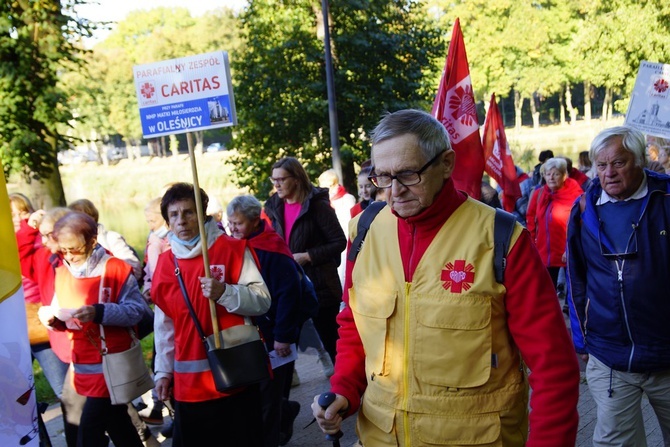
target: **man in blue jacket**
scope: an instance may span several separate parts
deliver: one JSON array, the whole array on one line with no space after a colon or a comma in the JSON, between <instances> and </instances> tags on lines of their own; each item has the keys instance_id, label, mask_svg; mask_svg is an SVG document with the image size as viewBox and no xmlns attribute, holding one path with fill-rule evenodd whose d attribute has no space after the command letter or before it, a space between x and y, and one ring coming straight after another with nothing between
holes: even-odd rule
<instances>
[{"instance_id":1,"label":"man in blue jacket","mask_svg":"<svg viewBox=\"0 0 670 447\"><path fill-rule=\"evenodd\" d=\"M573 337L577 351L587 363L586 378L598 411L593 446L647 446L641 409L641 394L646 393L659 421L666 446L670 445L670 323L670 289L667 282L670 275L670 177L645 170L645 137L639 131L626 127L614 127L604 130L591 143L590 156L597 173L581 200L573 207L568 227L568 270L571 299L570 309Z\"/></svg>"}]
</instances>

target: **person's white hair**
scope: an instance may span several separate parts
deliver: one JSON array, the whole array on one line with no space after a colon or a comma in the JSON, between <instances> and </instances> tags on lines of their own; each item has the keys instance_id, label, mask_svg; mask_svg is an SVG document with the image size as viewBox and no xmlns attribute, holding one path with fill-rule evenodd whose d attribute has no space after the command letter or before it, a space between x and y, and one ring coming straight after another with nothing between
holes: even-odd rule
<instances>
[{"instance_id":1,"label":"person's white hair","mask_svg":"<svg viewBox=\"0 0 670 447\"><path fill-rule=\"evenodd\" d=\"M549 159L544 162L542 166L545 173L551 169L555 169L564 176L564 179L567 175L567 163L565 159L559 157L555 157Z\"/></svg>"},{"instance_id":2,"label":"person's white hair","mask_svg":"<svg viewBox=\"0 0 670 447\"><path fill-rule=\"evenodd\" d=\"M328 188L341 184L335 170L333 169L328 169L321 174L318 179L319 186Z\"/></svg>"},{"instance_id":3,"label":"person's white hair","mask_svg":"<svg viewBox=\"0 0 670 447\"><path fill-rule=\"evenodd\" d=\"M253 220L260 218L262 207L260 202L252 195L242 195L234 198L230 201L227 207L227 213L229 217L236 213L240 213L248 219Z\"/></svg>"},{"instance_id":4,"label":"person's white hair","mask_svg":"<svg viewBox=\"0 0 670 447\"><path fill-rule=\"evenodd\" d=\"M591 143L589 154L591 160L595 165L595 160L598 153L611 143L614 138L621 138L622 148L635 156L635 165L640 168L646 167L646 141L643 133L631 127L625 126L616 126L605 129L598 134Z\"/></svg>"}]
</instances>

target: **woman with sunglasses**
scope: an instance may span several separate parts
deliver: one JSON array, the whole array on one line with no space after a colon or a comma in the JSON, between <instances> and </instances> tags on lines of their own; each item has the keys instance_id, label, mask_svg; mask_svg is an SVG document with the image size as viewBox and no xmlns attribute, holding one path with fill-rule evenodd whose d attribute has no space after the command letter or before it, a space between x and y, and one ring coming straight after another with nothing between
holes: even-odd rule
<instances>
[{"instance_id":1,"label":"woman with sunglasses","mask_svg":"<svg viewBox=\"0 0 670 447\"><path fill-rule=\"evenodd\" d=\"M120 352L129 349L133 340L128 329L136 325L148 309L140 291L130 265L109 255L97 242L97 223L85 213L72 212L58 220L54 226L51 237L57 242L63 259L63 264L55 269L54 296L50 306L43 306L40 310L40 318L50 329L67 331L71 348L75 390L86 398L79 425L77 446L95 447L108 445L107 432L114 444L119 446L142 447L142 442L130 418L127 405L112 405L102 371L101 338L100 325L105 326L105 340L109 352Z\"/></svg>"},{"instance_id":2,"label":"woman with sunglasses","mask_svg":"<svg viewBox=\"0 0 670 447\"><path fill-rule=\"evenodd\" d=\"M38 247L19 242L19 253L22 263L22 269L27 273L28 277L38 285L40 296L41 305L50 306L54 293L55 269L63 264L58 244L53 238L53 229L56 222L72 211L63 207L56 207L47 211L39 210L32 213L28 219L26 225L21 228L20 233L37 235L42 241ZM63 331L47 331L51 350L56 358L49 362L59 374L57 379L60 383L60 391L55 393L59 398L62 413L66 443L68 447L75 447L77 443L79 421L85 401L85 397L78 394L73 389L71 377L72 372L68 367L72 359L69 339L67 333ZM50 379L46 368L40 363L50 383Z\"/></svg>"}]
</instances>

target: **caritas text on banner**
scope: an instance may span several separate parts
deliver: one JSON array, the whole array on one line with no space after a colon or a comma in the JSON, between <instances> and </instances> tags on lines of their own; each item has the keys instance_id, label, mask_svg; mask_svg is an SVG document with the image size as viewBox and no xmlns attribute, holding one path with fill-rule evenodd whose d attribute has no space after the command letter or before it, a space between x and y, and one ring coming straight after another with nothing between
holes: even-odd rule
<instances>
[{"instance_id":1,"label":"caritas text on banner","mask_svg":"<svg viewBox=\"0 0 670 447\"><path fill-rule=\"evenodd\" d=\"M144 138L152 138L161 136L235 125L237 120L231 83L228 56L226 52L214 52L187 57L167 60L149 64L134 66L133 71L143 134Z\"/></svg>"}]
</instances>

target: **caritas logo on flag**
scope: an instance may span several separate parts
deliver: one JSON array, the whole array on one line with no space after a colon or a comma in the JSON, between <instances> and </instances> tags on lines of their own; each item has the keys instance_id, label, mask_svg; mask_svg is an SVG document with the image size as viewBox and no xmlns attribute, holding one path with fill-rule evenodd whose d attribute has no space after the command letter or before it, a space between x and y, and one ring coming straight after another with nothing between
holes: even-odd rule
<instances>
[{"instance_id":1,"label":"caritas logo on flag","mask_svg":"<svg viewBox=\"0 0 670 447\"><path fill-rule=\"evenodd\" d=\"M465 47L459 19L455 20L454 26L443 73L432 109L431 114L442 123L448 133L452 148L455 152L455 168L452 175L453 182L456 188L463 191L475 199L479 199L481 194L481 184L484 167L484 157L479 134L479 125Z\"/></svg>"},{"instance_id":2,"label":"caritas logo on flag","mask_svg":"<svg viewBox=\"0 0 670 447\"><path fill-rule=\"evenodd\" d=\"M473 91L469 74L446 92L447 105L447 111L442 115L441 120L442 123L448 131L452 144L457 144L473 133L478 131L479 128L476 110L476 105L473 100Z\"/></svg>"}]
</instances>

